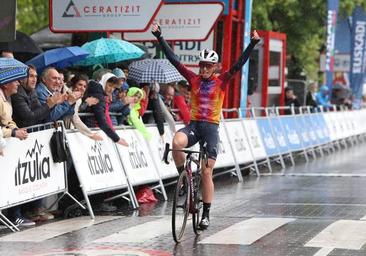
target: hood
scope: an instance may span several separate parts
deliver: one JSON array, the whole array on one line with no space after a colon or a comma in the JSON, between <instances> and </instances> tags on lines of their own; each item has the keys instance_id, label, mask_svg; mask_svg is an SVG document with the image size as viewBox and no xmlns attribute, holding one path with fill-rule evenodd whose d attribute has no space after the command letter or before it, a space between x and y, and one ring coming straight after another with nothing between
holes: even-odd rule
<instances>
[{"instance_id":1,"label":"hood","mask_svg":"<svg viewBox=\"0 0 366 256\"><path fill-rule=\"evenodd\" d=\"M325 93L329 92L329 88L325 85L323 85L321 86L319 91L323 94L327 94Z\"/></svg>"},{"instance_id":2,"label":"hood","mask_svg":"<svg viewBox=\"0 0 366 256\"><path fill-rule=\"evenodd\" d=\"M107 73L103 75L99 83L102 85L103 90L105 90L106 82L112 77L117 77L113 74L111 73Z\"/></svg>"},{"instance_id":3,"label":"hood","mask_svg":"<svg viewBox=\"0 0 366 256\"><path fill-rule=\"evenodd\" d=\"M129 89L127 93L127 95L131 97L135 95L136 93L140 93L142 96L143 99L144 97L144 91L141 89L136 87L133 87L129 88Z\"/></svg>"},{"instance_id":4,"label":"hood","mask_svg":"<svg viewBox=\"0 0 366 256\"><path fill-rule=\"evenodd\" d=\"M94 95L99 94L104 95L104 91L100 83L97 82L93 80L90 80L88 84L88 85L87 89L86 94L90 95Z\"/></svg>"}]
</instances>

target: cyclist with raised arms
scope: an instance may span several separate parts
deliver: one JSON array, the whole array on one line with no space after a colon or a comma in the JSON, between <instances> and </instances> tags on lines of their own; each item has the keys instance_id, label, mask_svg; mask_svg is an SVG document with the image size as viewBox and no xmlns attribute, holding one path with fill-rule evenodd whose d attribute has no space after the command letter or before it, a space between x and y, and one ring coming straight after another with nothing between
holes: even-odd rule
<instances>
[{"instance_id":1,"label":"cyclist with raised arms","mask_svg":"<svg viewBox=\"0 0 366 256\"><path fill-rule=\"evenodd\" d=\"M202 219L199 225L201 229L207 229L209 225L209 213L214 192L214 186L212 178L212 174L217 155L217 147L219 138L218 131L221 112L227 84L234 74L239 71L248 59L251 52L256 44L261 40L255 29L250 43L238 60L229 70L219 75L215 73L219 59L218 55L215 51L206 49L202 50L199 55L200 60L199 65L199 74L197 75L182 64L162 36L161 27L157 24L153 24L152 33L157 39L163 51L168 59L187 80L191 86L191 121L189 125L179 130L175 135L173 139L173 150L178 150L192 146L198 142L202 145L206 144L208 158L208 162L201 172L202 180L202 192L203 208ZM184 169L185 155L181 152L173 151L173 156L177 169L180 174Z\"/></svg>"}]
</instances>

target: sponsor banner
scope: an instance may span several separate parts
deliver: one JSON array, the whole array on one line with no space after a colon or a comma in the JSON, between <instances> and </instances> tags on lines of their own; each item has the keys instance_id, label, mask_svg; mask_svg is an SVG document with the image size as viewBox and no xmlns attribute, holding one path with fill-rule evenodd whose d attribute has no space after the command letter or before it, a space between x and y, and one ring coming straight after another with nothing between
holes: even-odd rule
<instances>
[{"instance_id":1,"label":"sponsor banner","mask_svg":"<svg viewBox=\"0 0 366 256\"><path fill-rule=\"evenodd\" d=\"M127 181L122 167L118 157L114 143L101 131L98 133L103 137L103 141L94 141L78 132L72 133L67 133L66 135L76 171L79 179L86 193L92 193L99 190L112 190L119 188L127 187Z\"/></svg>"},{"instance_id":2,"label":"sponsor banner","mask_svg":"<svg viewBox=\"0 0 366 256\"><path fill-rule=\"evenodd\" d=\"M236 158L238 164L248 163L253 161L253 158L250 151L248 140L245 135L245 133L242 125L241 120L233 120L227 119L229 120L225 120L225 125L229 132L229 137L233 147L234 152L233 152Z\"/></svg>"},{"instance_id":3,"label":"sponsor banner","mask_svg":"<svg viewBox=\"0 0 366 256\"><path fill-rule=\"evenodd\" d=\"M317 113L312 115L312 118L316 120L318 125L322 131L324 138L324 139L320 141L325 144L331 142L330 131L328 126L325 120L324 116L325 115L321 113ZM317 134L319 138L322 136L319 136L319 131Z\"/></svg>"},{"instance_id":4,"label":"sponsor banner","mask_svg":"<svg viewBox=\"0 0 366 256\"><path fill-rule=\"evenodd\" d=\"M219 18L223 10L223 4L218 2L214 3L191 3L169 4L163 5L154 20L154 23L159 23L161 27L165 40L172 41L193 41L191 40L199 41L207 39L214 25ZM130 41L152 41L156 40L149 29L141 33L124 33L124 39Z\"/></svg>"},{"instance_id":5,"label":"sponsor banner","mask_svg":"<svg viewBox=\"0 0 366 256\"><path fill-rule=\"evenodd\" d=\"M303 117L303 124L306 129L308 129L309 140L311 141L311 145L314 146L321 144L318 135L317 137L318 133L317 119L314 119L314 114L304 114ZM319 134L321 138L324 138L323 130L321 129L319 130L321 131Z\"/></svg>"},{"instance_id":6,"label":"sponsor banner","mask_svg":"<svg viewBox=\"0 0 366 256\"><path fill-rule=\"evenodd\" d=\"M161 179L165 179L174 177L179 176L173 160L172 153L168 154L169 166L162 160L165 148L165 143L169 143L172 148L172 135L169 130L168 126L165 126L164 141L160 136L157 127L151 126L146 128L150 133L152 135L152 139L148 143L151 149L152 153L152 157L155 161L157 165L158 171Z\"/></svg>"},{"instance_id":7,"label":"sponsor banner","mask_svg":"<svg viewBox=\"0 0 366 256\"><path fill-rule=\"evenodd\" d=\"M353 104L355 108L360 108L361 101L363 90L363 86L366 69L366 14L361 7L356 7L353 13L352 19L351 58L351 86L352 92L355 98Z\"/></svg>"},{"instance_id":8,"label":"sponsor banner","mask_svg":"<svg viewBox=\"0 0 366 256\"><path fill-rule=\"evenodd\" d=\"M268 156L272 156L276 155L281 154L281 153L278 146L277 145L279 144L276 140L272 133L271 124L270 120L267 118L259 118L256 120L258 125L261 136L263 140L263 144L265 148L266 152Z\"/></svg>"},{"instance_id":9,"label":"sponsor banner","mask_svg":"<svg viewBox=\"0 0 366 256\"><path fill-rule=\"evenodd\" d=\"M334 64L335 48L335 36L338 10L339 0L328 0L327 3L327 30L326 53L326 63L325 67L326 73L326 84L331 91L333 79Z\"/></svg>"},{"instance_id":10,"label":"sponsor banner","mask_svg":"<svg viewBox=\"0 0 366 256\"><path fill-rule=\"evenodd\" d=\"M162 4L161 0L103 0L50 0L50 29L55 32L69 32L92 31L145 31L157 13Z\"/></svg>"},{"instance_id":11,"label":"sponsor banner","mask_svg":"<svg viewBox=\"0 0 366 256\"><path fill-rule=\"evenodd\" d=\"M309 130L310 126L306 123L304 117L303 119L303 115L296 115L294 116L297 130L297 132L300 136L302 141L302 145L304 148L308 148L313 146L313 142L310 137Z\"/></svg>"},{"instance_id":12,"label":"sponsor banner","mask_svg":"<svg viewBox=\"0 0 366 256\"><path fill-rule=\"evenodd\" d=\"M322 115L324 119L325 123L328 128L329 134L329 138L330 136L331 141L334 141L338 139L338 132L339 134L338 128L335 122L334 123L331 117L331 115L332 113L328 112L324 113Z\"/></svg>"},{"instance_id":13,"label":"sponsor banner","mask_svg":"<svg viewBox=\"0 0 366 256\"><path fill-rule=\"evenodd\" d=\"M253 155L256 160L266 158L267 156L264 145L263 144L258 126L256 120L243 119L243 123L246 130L246 134L248 135L248 141L252 149Z\"/></svg>"},{"instance_id":14,"label":"sponsor banner","mask_svg":"<svg viewBox=\"0 0 366 256\"><path fill-rule=\"evenodd\" d=\"M127 141L130 147L125 147L117 144L122 162L130 181L132 186L144 184L151 182L155 182L160 180L159 176L155 167L151 156L149 150L146 145L146 142L142 135L135 129L128 129L124 130L116 130L116 133Z\"/></svg>"},{"instance_id":15,"label":"sponsor banner","mask_svg":"<svg viewBox=\"0 0 366 256\"><path fill-rule=\"evenodd\" d=\"M300 138L297 132L298 131L297 128L295 118L292 116L281 116L279 118L282 124L284 133L287 139L290 151L298 151L302 149Z\"/></svg>"},{"instance_id":16,"label":"sponsor banner","mask_svg":"<svg viewBox=\"0 0 366 256\"><path fill-rule=\"evenodd\" d=\"M0 156L1 175L0 198L0 209L15 205L21 202L29 201L33 199L63 191L66 187L65 182L65 171L63 163L54 163L52 157L49 145L50 139L53 133L54 129L30 133L28 139L21 141L15 138L6 138L7 145L4 151L4 156Z\"/></svg>"},{"instance_id":17,"label":"sponsor banner","mask_svg":"<svg viewBox=\"0 0 366 256\"><path fill-rule=\"evenodd\" d=\"M279 118L275 117L273 118L271 118L270 121L271 122L274 136L278 144L277 143L280 153L287 153L289 152L289 148L288 143L289 145L287 138L284 133L280 122L281 122Z\"/></svg>"},{"instance_id":18,"label":"sponsor banner","mask_svg":"<svg viewBox=\"0 0 366 256\"><path fill-rule=\"evenodd\" d=\"M217 158L215 165L215 168L220 168L224 167L233 166L235 165L233 154L230 147L230 142L228 136L226 135L225 128L222 122L220 123L219 132L218 155Z\"/></svg>"}]
</instances>

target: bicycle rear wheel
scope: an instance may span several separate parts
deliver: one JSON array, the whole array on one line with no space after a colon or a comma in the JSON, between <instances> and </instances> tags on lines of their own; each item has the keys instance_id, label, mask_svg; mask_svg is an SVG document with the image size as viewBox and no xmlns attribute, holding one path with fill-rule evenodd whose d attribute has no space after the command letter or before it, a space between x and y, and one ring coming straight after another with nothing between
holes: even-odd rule
<instances>
[{"instance_id":1,"label":"bicycle rear wheel","mask_svg":"<svg viewBox=\"0 0 366 256\"><path fill-rule=\"evenodd\" d=\"M183 171L179 176L176 186L173 200L172 215L172 230L173 238L176 243L180 242L183 236L185 229L189 213L190 193L191 195L188 176L186 171Z\"/></svg>"},{"instance_id":2,"label":"bicycle rear wheel","mask_svg":"<svg viewBox=\"0 0 366 256\"><path fill-rule=\"evenodd\" d=\"M192 215L193 229L195 234L198 235L202 232L202 231L199 226L199 225L201 218L201 212L203 205L201 197L200 185L201 181L201 177L199 174L194 177L194 196L193 201L192 199L194 205L195 211Z\"/></svg>"}]
</instances>

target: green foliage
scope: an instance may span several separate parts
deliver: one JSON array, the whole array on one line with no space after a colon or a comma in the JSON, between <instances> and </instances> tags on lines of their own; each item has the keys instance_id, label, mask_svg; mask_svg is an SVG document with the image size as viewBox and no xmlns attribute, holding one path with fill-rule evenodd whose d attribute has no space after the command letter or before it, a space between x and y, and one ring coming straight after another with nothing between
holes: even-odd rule
<instances>
[{"instance_id":1,"label":"green foliage","mask_svg":"<svg viewBox=\"0 0 366 256\"><path fill-rule=\"evenodd\" d=\"M257 1L253 0L252 28L259 30L270 30L287 34L287 65L289 69L289 77L294 78L304 71L309 79L316 79L319 69L319 64L320 50L324 47L326 39L326 23L327 1L323 0L299 1L301 0L273 0ZM360 5L366 8L366 0L340 0L340 14L344 17L350 16L356 5Z\"/></svg>"},{"instance_id":2,"label":"green foliage","mask_svg":"<svg viewBox=\"0 0 366 256\"><path fill-rule=\"evenodd\" d=\"M17 30L21 31L27 34L31 34L47 26L49 22L48 13L48 0L17 0Z\"/></svg>"}]
</instances>

